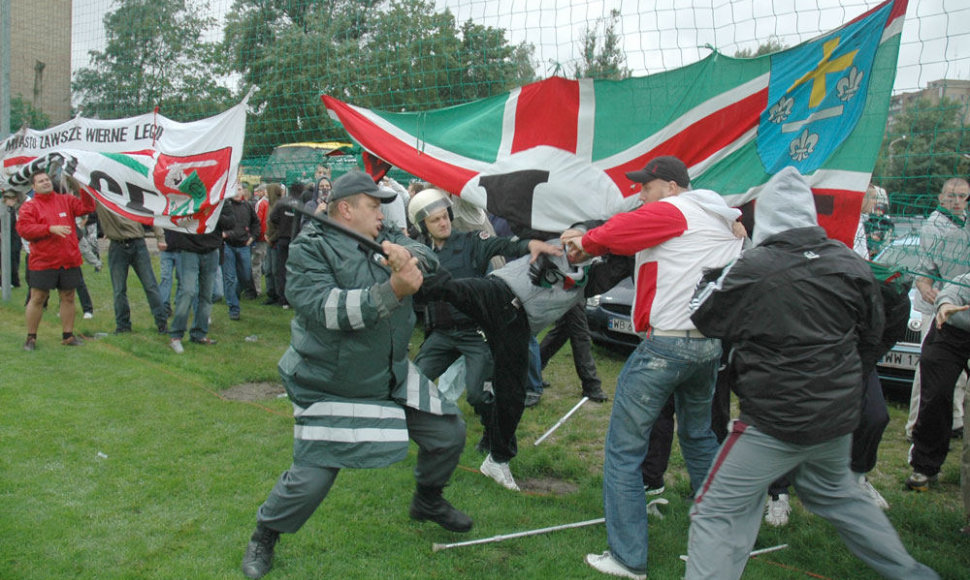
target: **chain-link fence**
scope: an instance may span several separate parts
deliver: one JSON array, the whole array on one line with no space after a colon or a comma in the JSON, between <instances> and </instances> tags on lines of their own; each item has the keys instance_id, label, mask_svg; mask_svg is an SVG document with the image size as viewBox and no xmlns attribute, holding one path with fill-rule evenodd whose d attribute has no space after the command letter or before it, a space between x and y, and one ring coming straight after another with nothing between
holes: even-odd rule
<instances>
[{"instance_id":1,"label":"chain-link fence","mask_svg":"<svg viewBox=\"0 0 970 580\"><path fill-rule=\"evenodd\" d=\"M437 109L488 97L549 76L608 78L653 75L695 62L716 51L731 57L754 57L798 44L847 23L878 4L875 0L820 0L805 2L616 0L597 3L584 0L322 0L211 0L84 0L34 3L12 0L14 38L58 34L50 19L61 29L71 15L69 115L116 119L157 109L172 120L188 121L210 116L240 101L252 89L242 174L255 181L268 168L273 180L306 177L314 164L333 162L333 154L353 150L341 125L329 117L320 97L324 93L363 107L395 112ZM970 3L953 0L910 0L902 33L893 101L872 181L887 193L875 198L871 228L878 247L920 229L924 218L940 206L945 181L970 173L970 143L965 122L970 118ZM11 131L25 124L35 128L63 121L45 105L53 89L56 54L39 55L28 43L11 52L11 69L33 79L12 90ZM280 151L276 156L302 159L288 168L267 167L267 159L279 145L336 142Z\"/></svg>"}]
</instances>

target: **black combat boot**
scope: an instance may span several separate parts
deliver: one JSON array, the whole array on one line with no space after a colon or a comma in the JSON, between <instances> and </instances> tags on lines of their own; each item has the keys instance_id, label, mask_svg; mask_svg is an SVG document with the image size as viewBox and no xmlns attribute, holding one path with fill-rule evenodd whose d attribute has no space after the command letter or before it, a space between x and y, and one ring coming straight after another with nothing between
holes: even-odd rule
<instances>
[{"instance_id":1,"label":"black combat boot","mask_svg":"<svg viewBox=\"0 0 970 580\"><path fill-rule=\"evenodd\" d=\"M281 533L258 523L247 546L242 565L242 570L248 578L257 579L262 577L269 572L272 567L275 546Z\"/></svg>"},{"instance_id":2,"label":"black combat boot","mask_svg":"<svg viewBox=\"0 0 970 580\"><path fill-rule=\"evenodd\" d=\"M411 518L420 521L433 521L447 530L455 532L467 532L472 529L473 521L467 515L453 507L449 502L442 497L442 487L431 487L418 485L411 504L409 512Z\"/></svg>"}]
</instances>

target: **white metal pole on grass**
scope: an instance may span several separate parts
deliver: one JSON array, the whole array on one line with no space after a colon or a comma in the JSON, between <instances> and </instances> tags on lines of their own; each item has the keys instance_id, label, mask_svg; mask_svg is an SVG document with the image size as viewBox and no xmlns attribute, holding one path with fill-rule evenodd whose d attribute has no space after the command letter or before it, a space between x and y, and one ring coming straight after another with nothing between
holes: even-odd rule
<instances>
[{"instance_id":1,"label":"white metal pole on grass","mask_svg":"<svg viewBox=\"0 0 970 580\"><path fill-rule=\"evenodd\" d=\"M486 538L447 544L433 543L433 552L452 548L498 542L510 539L541 534L566 529L582 527L599 524L605 522L605 518L599 518L597 519L549 527L533 530L509 534L502 534Z\"/></svg>"},{"instance_id":2,"label":"white metal pole on grass","mask_svg":"<svg viewBox=\"0 0 970 580\"><path fill-rule=\"evenodd\" d=\"M749 557L755 557L764 554L788 548L788 544L783 544L775 546L761 549L750 552ZM688 559L688 555L680 555L680 559L686 562Z\"/></svg>"},{"instance_id":3,"label":"white metal pole on grass","mask_svg":"<svg viewBox=\"0 0 970 580\"><path fill-rule=\"evenodd\" d=\"M537 446L557 429L576 411L585 403L590 399L585 395L575 406L545 433L534 442L534 446Z\"/></svg>"}]
</instances>

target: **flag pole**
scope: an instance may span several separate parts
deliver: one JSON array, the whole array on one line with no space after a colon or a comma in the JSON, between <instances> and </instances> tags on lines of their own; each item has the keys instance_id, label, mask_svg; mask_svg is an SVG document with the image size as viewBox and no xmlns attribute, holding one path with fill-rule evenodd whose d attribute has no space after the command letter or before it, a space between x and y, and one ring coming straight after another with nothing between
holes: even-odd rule
<instances>
[{"instance_id":1,"label":"flag pole","mask_svg":"<svg viewBox=\"0 0 970 580\"><path fill-rule=\"evenodd\" d=\"M557 429L576 411L585 403L590 399L585 395L573 408L556 423L545 433L534 442L534 446L537 446Z\"/></svg>"}]
</instances>

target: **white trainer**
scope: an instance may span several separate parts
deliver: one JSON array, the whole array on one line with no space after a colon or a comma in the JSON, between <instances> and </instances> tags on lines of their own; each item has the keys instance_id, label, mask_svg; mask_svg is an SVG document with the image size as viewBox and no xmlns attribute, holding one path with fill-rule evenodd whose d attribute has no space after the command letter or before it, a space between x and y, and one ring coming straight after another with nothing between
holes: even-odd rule
<instances>
[{"instance_id":1,"label":"white trainer","mask_svg":"<svg viewBox=\"0 0 970 580\"><path fill-rule=\"evenodd\" d=\"M586 563L598 571L610 575L637 580L646 580L647 574L638 574L632 571L628 568L614 559L609 551L606 551L601 554L587 554L585 558Z\"/></svg>"},{"instance_id":2,"label":"white trainer","mask_svg":"<svg viewBox=\"0 0 970 580\"><path fill-rule=\"evenodd\" d=\"M890 506L888 503L878 490L877 491L864 474L858 474L858 484L875 505L876 505L883 510L888 510Z\"/></svg>"},{"instance_id":3,"label":"white trainer","mask_svg":"<svg viewBox=\"0 0 970 580\"><path fill-rule=\"evenodd\" d=\"M491 478L506 488L513 491L521 491L516 483L510 471L508 462L502 463L494 461L490 453L480 466L480 472L485 475Z\"/></svg>"},{"instance_id":4,"label":"white trainer","mask_svg":"<svg viewBox=\"0 0 970 580\"><path fill-rule=\"evenodd\" d=\"M170 348L177 354L184 354L184 349L182 343L180 339L174 339L174 338L170 340Z\"/></svg>"},{"instance_id":5,"label":"white trainer","mask_svg":"<svg viewBox=\"0 0 970 580\"><path fill-rule=\"evenodd\" d=\"M84 312L83 315L83 319L93 319L94 315L93 312L89 312Z\"/></svg>"},{"instance_id":6,"label":"white trainer","mask_svg":"<svg viewBox=\"0 0 970 580\"><path fill-rule=\"evenodd\" d=\"M791 509L789 499L789 494L782 493L776 498L769 496L766 506L764 521L771 526L778 527L786 526L789 522L789 516Z\"/></svg>"}]
</instances>

